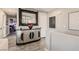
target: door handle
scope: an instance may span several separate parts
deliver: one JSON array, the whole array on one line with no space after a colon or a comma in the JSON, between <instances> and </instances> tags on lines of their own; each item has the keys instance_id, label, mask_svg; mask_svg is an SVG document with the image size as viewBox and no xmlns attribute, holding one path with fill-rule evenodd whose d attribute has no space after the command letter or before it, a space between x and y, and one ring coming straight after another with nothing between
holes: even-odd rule
<instances>
[{"instance_id":1,"label":"door handle","mask_svg":"<svg viewBox=\"0 0 79 59\"><path fill-rule=\"evenodd\" d=\"M40 31L38 31L38 37L40 37Z\"/></svg>"},{"instance_id":2,"label":"door handle","mask_svg":"<svg viewBox=\"0 0 79 59\"><path fill-rule=\"evenodd\" d=\"M32 32L32 40L34 37L34 32Z\"/></svg>"},{"instance_id":3,"label":"door handle","mask_svg":"<svg viewBox=\"0 0 79 59\"><path fill-rule=\"evenodd\" d=\"M21 33L21 40L24 41L23 35L25 34L23 33Z\"/></svg>"},{"instance_id":4,"label":"door handle","mask_svg":"<svg viewBox=\"0 0 79 59\"><path fill-rule=\"evenodd\" d=\"M35 38L34 37L34 32L30 32L29 37L31 39Z\"/></svg>"},{"instance_id":5,"label":"door handle","mask_svg":"<svg viewBox=\"0 0 79 59\"><path fill-rule=\"evenodd\" d=\"M30 31L29 37L31 40L31 33Z\"/></svg>"}]
</instances>

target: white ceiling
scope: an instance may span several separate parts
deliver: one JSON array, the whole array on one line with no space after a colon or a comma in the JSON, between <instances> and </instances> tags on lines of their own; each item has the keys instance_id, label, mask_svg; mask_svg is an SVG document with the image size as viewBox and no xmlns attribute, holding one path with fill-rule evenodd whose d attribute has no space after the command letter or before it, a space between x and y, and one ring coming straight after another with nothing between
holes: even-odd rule
<instances>
[{"instance_id":1,"label":"white ceiling","mask_svg":"<svg viewBox=\"0 0 79 59\"><path fill-rule=\"evenodd\" d=\"M8 15L14 16L17 15L17 8L0 8ZM49 12L55 10L57 8L26 8L24 9L33 10L45 12Z\"/></svg>"},{"instance_id":2,"label":"white ceiling","mask_svg":"<svg viewBox=\"0 0 79 59\"><path fill-rule=\"evenodd\" d=\"M35 8L39 11L48 12L53 11L57 8Z\"/></svg>"},{"instance_id":3,"label":"white ceiling","mask_svg":"<svg viewBox=\"0 0 79 59\"><path fill-rule=\"evenodd\" d=\"M34 11L38 11L45 12L49 12L55 10L57 8L22 8L24 9Z\"/></svg>"},{"instance_id":4,"label":"white ceiling","mask_svg":"<svg viewBox=\"0 0 79 59\"><path fill-rule=\"evenodd\" d=\"M17 8L0 8L8 15L14 16L17 15Z\"/></svg>"}]
</instances>

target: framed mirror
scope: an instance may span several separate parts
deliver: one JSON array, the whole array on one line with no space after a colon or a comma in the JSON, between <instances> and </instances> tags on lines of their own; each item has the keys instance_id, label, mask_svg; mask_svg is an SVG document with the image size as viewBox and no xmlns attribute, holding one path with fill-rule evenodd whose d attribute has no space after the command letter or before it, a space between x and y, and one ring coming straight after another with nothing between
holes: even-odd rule
<instances>
[{"instance_id":1,"label":"framed mirror","mask_svg":"<svg viewBox=\"0 0 79 59\"><path fill-rule=\"evenodd\" d=\"M19 26L27 26L28 23L32 23L34 25L38 25L38 12L36 12L32 11L19 8Z\"/></svg>"}]
</instances>

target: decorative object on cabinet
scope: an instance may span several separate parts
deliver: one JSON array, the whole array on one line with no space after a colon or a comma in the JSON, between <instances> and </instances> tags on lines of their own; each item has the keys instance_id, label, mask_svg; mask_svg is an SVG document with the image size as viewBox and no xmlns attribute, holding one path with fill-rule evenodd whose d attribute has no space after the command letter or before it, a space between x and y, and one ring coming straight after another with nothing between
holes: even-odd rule
<instances>
[{"instance_id":1,"label":"decorative object on cabinet","mask_svg":"<svg viewBox=\"0 0 79 59\"><path fill-rule=\"evenodd\" d=\"M56 24L56 17L54 15L53 17L49 17L49 28L55 28L56 27L55 22Z\"/></svg>"},{"instance_id":2,"label":"decorative object on cabinet","mask_svg":"<svg viewBox=\"0 0 79 59\"><path fill-rule=\"evenodd\" d=\"M38 25L38 12L36 12L32 11L19 8L19 25L22 26L27 26L28 22L31 21L33 25Z\"/></svg>"},{"instance_id":3,"label":"decorative object on cabinet","mask_svg":"<svg viewBox=\"0 0 79 59\"><path fill-rule=\"evenodd\" d=\"M33 26L33 24L32 23L28 23L28 28L31 30Z\"/></svg>"}]
</instances>

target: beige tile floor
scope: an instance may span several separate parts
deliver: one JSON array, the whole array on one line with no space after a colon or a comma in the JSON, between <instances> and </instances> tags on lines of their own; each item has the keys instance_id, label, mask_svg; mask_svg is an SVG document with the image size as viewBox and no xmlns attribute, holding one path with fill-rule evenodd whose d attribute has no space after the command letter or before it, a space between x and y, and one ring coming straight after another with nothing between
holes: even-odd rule
<instances>
[{"instance_id":1,"label":"beige tile floor","mask_svg":"<svg viewBox=\"0 0 79 59\"><path fill-rule=\"evenodd\" d=\"M4 39L0 39L0 51L7 51L8 49L8 39L6 38L2 38Z\"/></svg>"},{"instance_id":2,"label":"beige tile floor","mask_svg":"<svg viewBox=\"0 0 79 59\"><path fill-rule=\"evenodd\" d=\"M47 51L45 40L45 38L43 38L39 41L27 44L19 46L16 45L16 35L12 35L7 37L8 39L8 50L11 51Z\"/></svg>"}]
</instances>

